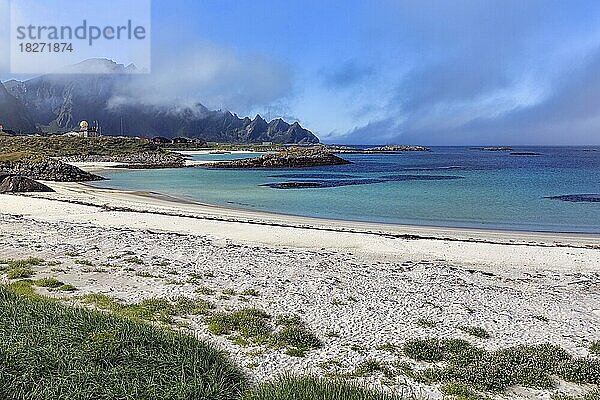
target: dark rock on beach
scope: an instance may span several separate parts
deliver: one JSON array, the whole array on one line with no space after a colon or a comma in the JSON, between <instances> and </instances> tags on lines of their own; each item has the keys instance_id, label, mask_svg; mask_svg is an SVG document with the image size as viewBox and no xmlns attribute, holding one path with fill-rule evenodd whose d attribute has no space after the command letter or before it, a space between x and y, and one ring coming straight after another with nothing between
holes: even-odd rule
<instances>
[{"instance_id":1,"label":"dark rock on beach","mask_svg":"<svg viewBox=\"0 0 600 400\"><path fill-rule=\"evenodd\" d=\"M0 176L0 193L15 193L38 192L54 192L54 190L47 186L43 184L28 178L20 176Z\"/></svg>"},{"instance_id":2,"label":"dark rock on beach","mask_svg":"<svg viewBox=\"0 0 600 400\"><path fill-rule=\"evenodd\" d=\"M0 161L0 174L21 176L36 180L40 180L64 182L78 182L103 180L104 178L84 171L74 166L49 158L41 158L39 159L24 159L16 161Z\"/></svg>"},{"instance_id":3,"label":"dark rock on beach","mask_svg":"<svg viewBox=\"0 0 600 400\"><path fill-rule=\"evenodd\" d=\"M207 164L203 165L212 168L238 168L242 169L247 168L298 168L319 166L351 164L351 162L337 156L321 148L311 148L305 149L294 148L273 154L266 154L257 158L237 160Z\"/></svg>"}]
</instances>

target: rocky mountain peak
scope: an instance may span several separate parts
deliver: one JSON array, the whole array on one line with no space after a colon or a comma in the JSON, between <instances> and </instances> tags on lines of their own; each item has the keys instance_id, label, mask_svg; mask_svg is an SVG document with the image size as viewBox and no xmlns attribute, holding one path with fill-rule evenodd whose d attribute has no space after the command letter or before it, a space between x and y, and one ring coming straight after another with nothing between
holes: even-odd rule
<instances>
[{"instance_id":1,"label":"rocky mountain peak","mask_svg":"<svg viewBox=\"0 0 600 400\"><path fill-rule=\"evenodd\" d=\"M70 67L71 74L59 74L45 75L22 82L9 81L6 88L10 97L12 118L8 118L8 107L0 108L0 123L4 122L5 128L28 133L36 132L35 125L46 127L44 133L63 133L76 128L81 120L98 121L105 135L124 135L144 137L164 136L172 138L181 136L225 143L244 143L268 141L278 143L318 143L319 139L311 131L300 129L291 136L288 123L280 119L268 123L258 113L251 121L249 117L241 118L227 110L213 111L199 103L189 106L173 106L147 105L136 97L136 93L122 92L142 76L131 72L138 70L132 65L125 66L108 59L90 59ZM15 113L21 117L21 121L14 118Z\"/></svg>"}]
</instances>

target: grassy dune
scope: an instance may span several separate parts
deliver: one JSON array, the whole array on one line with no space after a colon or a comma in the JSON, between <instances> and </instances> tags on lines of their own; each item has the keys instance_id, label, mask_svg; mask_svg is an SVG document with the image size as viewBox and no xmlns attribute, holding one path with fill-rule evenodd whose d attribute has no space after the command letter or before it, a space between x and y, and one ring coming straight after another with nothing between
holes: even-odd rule
<instances>
[{"instance_id":1,"label":"grassy dune","mask_svg":"<svg viewBox=\"0 0 600 400\"><path fill-rule=\"evenodd\" d=\"M330 381L314 377L297 377L285 376L275 381L253 387L249 386L247 378L239 368L230 362L224 354L213 347L190 336L155 326L134 317L70 306L37 294L34 289L36 282L43 284L50 280L22 280L0 287L0 399L61 400L97 399L234 400L398 400L404 397L370 390L359 385L339 380Z\"/></svg>"},{"instance_id":2,"label":"grassy dune","mask_svg":"<svg viewBox=\"0 0 600 400\"><path fill-rule=\"evenodd\" d=\"M247 385L244 374L215 348L192 337L106 313L68 306L41 297L20 295L0 286L0 398L39 399L209 399L221 400L237 399Z\"/></svg>"}]
</instances>

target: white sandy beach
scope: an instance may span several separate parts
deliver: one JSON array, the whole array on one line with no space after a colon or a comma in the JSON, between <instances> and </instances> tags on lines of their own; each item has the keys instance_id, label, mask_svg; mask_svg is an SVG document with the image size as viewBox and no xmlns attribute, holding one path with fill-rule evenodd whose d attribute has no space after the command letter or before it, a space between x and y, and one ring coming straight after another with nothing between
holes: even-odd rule
<instances>
[{"instance_id":1,"label":"white sandy beach","mask_svg":"<svg viewBox=\"0 0 600 400\"><path fill-rule=\"evenodd\" d=\"M325 343L323 348L309 352L305 358L291 357L279 351L239 346L222 337L210 335L200 319L189 318L190 331L227 349L258 381L285 371L323 373L321 363L336 359L348 372L368 358L393 360L395 356L377 348L385 343L400 344L411 338L434 337L462 337L490 350L522 343L550 343L561 345L575 355L585 356L590 342L600 338L600 236L592 235L465 230L376 224L314 219L224 208L182 201L163 196L93 188L84 184L48 183L57 193L18 196L0 195L1 258L39 257L63 262L59 268L41 267L36 276L52 276L78 287L78 294L105 293L127 302L153 297L196 296L198 285L216 289L216 295L201 295L226 310L254 306L274 315L290 313L298 314ZM111 256L127 251L145 261L132 271L111 260ZM398 380L385 383L399 389L405 385L434 397L441 396L434 388ZM492 335L488 340L470 337L457 328L462 325L483 327ZM222 289L242 290L251 288L258 290L258 297L222 296ZM549 398L549 392L530 390L516 390L511 397ZM421 327L416 321L423 318L436 322L436 327ZM91 260L93 269L74 263L79 259ZM189 281L190 274L204 276L201 283ZM140 271L155 277L139 276Z\"/></svg>"}]
</instances>

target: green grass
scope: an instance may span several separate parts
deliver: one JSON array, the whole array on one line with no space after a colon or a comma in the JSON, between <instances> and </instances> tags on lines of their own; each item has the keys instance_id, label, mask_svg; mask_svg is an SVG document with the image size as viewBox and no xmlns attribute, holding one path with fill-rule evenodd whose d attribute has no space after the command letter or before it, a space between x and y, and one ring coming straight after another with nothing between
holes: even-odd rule
<instances>
[{"instance_id":1,"label":"green grass","mask_svg":"<svg viewBox=\"0 0 600 400\"><path fill-rule=\"evenodd\" d=\"M403 351L405 355L417 361L438 362L447 358L453 349L465 348L470 348L471 346L468 342L460 339L444 340L432 338L428 339L415 339L407 341L403 346Z\"/></svg>"},{"instance_id":2,"label":"green grass","mask_svg":"<svg viewBox=\"0 0 600 400\"><path fill-rule=\"evenodd\" d=\"M231 400L238 399L246 385L246 379L240 370L224 357L222 352L195 338L118 316L87 309L70 307L48 299L16 295L28 285L23 283L10 287L0 287L0 399L96 399L100 400L119 399L199 399Z\"/></svg>"},{"instance_id":3,"label":"green grass","mask_svg":"<svg viewBox=\"0 0 600 400\"><path fill-rule=\"evenodd\" d=\"M122 260L125 262L130 264L134 264L141 265L145 264L144 260L138 257L132 257Z\"/></svg>"},{"instance_id":4,"label":"green grass","mask_svg":"<svg viewBox=\"0 0 600 400\"><path fill-rule=\"evenodd\" d=\"M112 297L101 294L90 294L81 297L81 301L85 304L92 304L101 309L108 310L123 316L139 320L156 321L166 323L172 323L172 317L177 316L207 314L209 310L215 307L212 303L202 299L191 299L182 297L172 301L164 299L146 299L138 303L128 304L122 304Z\"/></svg>"},{"instance_id":5,"label":"green grass","mask_svg":"<svg viewBox=\"0 0 600 400\"><path fill-rule=\"evenodd\" d=\"M14 279L27 278L31 277L34 273L32 266L39 266L44 264L45 262L43 259L35 257L30 257L26 259L10 260L3 260L0 264L0 271L4 271L8 279Z\"/></svg>"},{"instance_id":6,"label":"green grass","mask_svg":"<svg viewBox=\"0 0 600 400\"><path fill-rule=\"evenodd\" d=\"M395 374L388 363L373 359L367 359L359 364L355 369L352 374L353 377L368 377L380 373L387 377L393 377Z\"/></svg>"},{"instance_id":7,"label":"green grass","mask_svg":"<svg viewBox=\"0 0 600 400\"><path fill-rule=\"evenodd\" d=\"M272 335L272 344L277 347L288 348L288 355L303 356L307 350L319 348L322 344L318 337L307 328L304 323L298 320L289 320L283 323L279 322L279 327Z\"/></svg>"},{"instance_id":8,"label":"green grass","mask_svg":"<svg viewBox=\"0 0 600 400\"><path fill-rule=\"evenodd\" d=\"M470 387L466 385L460 383L452 382L453 383L448 383L441 386L440 390L445 397L448 398L458 400L485 400L488 398L486 396L482 395Z\"/></svg>"},{"instance_id":9,"label":"green grass","mask_svg":"<svg viewBox=\"0 0 600 400\"><path fill-rule=\"evenodd\" d=\"M249 308L231 312L219 312L209 316L206 320L208 330L215 335L229 335L233 333L237 333L244 338L250 339L257 343L265 343L270 336L272 329L269 323L270 316L261 310Z\"/></svg>"},{"instance_id":10,"label":"green grass","mask_svg":"<svg viewBox=\"0 0 600 400\"><path fill-rule=\"evenodd\" d=\"M374 390L367 388L366 386L341 380L330 380L313 376L295 377L290 375L286 375L269 382L265 383L248 391L242 395L240 400L399 400L408 398L397 394L389 394L382 391Z\"/></svg>"},{"instance_id":11,"label":"green grass","mask_svg":"<svg viewBox=\"0 0 600 400\"><path fill-rule=\"evenodd\" d=\"M589 348L590 353L600 356L600 341L599 341L592 343Z\"/></svg>"},{"instance_id":12,"label":"green grass","mask_svg":"<svg viewBox=\"0 0 600 400\"><path fill-rule=\"evenodd\" d=\"M36 293L33 287L33 281L28 279L23 280L15 281L7 285L3 286L8 291L17 295L29 298L33 298L35 299L43 297Z\"/></svg>"},{"instance_id":13,"label":"green grass","mask_svg":"<svg viewBox=\"0 0 600 400\"><path fill-rule=\"evenodd\" d=\"M421 318L416 321L417 325L424 328L432 328L436 327L437 323L436 322L425 318Z\"/></svg>"},{"instance_id":14,"label":"green grass","mask_svg":"<svg viewBox=\"0 0 600 400\"><path fill-rule=\"evenodd\" d=\"M196 289L195 292L204 295L213 295L215 294L215 290L212 289L207 287L200 287Z\"/></svg>"},{"instance_id":15,"label":"green grass","mask_svg":"<svg viewBox=\"0 0 600 400\"><path fill-rule=\"evenodd\" d=\"M31 277L34 273L34 272L31 268L27 267L15 267L17 268L13 268L6 270L6 275L8 279L14 279L27 278Z\"/></svg>"},{"instance_id":16,"label":"green grass","mask_svg":"<svg viewBox=\"0 0 600 400\"><path fill-rule=\"evenodd\" d=\"M135 273L135 276L151 278L157 278L158 276L151 273L147 271L139 271Z\"/></svg>"},{"instance_id":17,"label":"green grass","mask_svg":"<svg viewBox=\"0 0 600 400\"><path fill-rule=\"evenodd\" d=\"M593 384L600 385L600 360L593 358L579 358L566 361L557 368L558 375L563 379L572 382L583 384Z\"/></svg>"},{"instance_id":18,"label":"green grass","mask_svg":"<svg viewBox=\"0 0 600 400\"><path fill-rule=\"evenodd\" d=\"M600 388L595 388L597 389L594 389L582 396L575 396L563 394L558 393L551 396L551 400L600 400Z\"/></svg>"},{"instance_id":19,"label":"green grass","mask_svg":"<svg viewBox=\"0 0 600 400\"><path fill-rule=\"evenodd\" d=\"M585 384L600 384L600 360L589 358L574 358L561 347L549 344L531 345L520 345L491 352L477 347L463 340L457 339L444 340L436 339L409 340L403 347L405 355L415 360L430 362L446 362L441 366L439 365L416 372L413 377L417 380L428 384L439 383L460 383L481 391L501 391L510 386L517 385L539 389L548 389L555 386L554 375L570 382Z\"/></svg>"},{"instance_id":20,"label":"green grass","mask_svg":"<svg viewBox=\"0 0 600 400\"><path fill-rule=\"evenodd\" d=\"M305 325L298 316L281 316L272 321L271 316L261 310L253 308L248 308L230 312L218 312L209 316L206 320L208 330L215 335L234 335L236 342L241 342L237 336L259 345L265 345L276 348L285 349L288 355L302 357L309 350L321 347L322 343Z\"/></svg>"},{"instance_id":21,"label":"green grass","mask_svg":"<svg viewBox=\"0 0 600 400\"><path fill-rule=\"evenodd\" d=\"M20 268L32 266L39 266L44 265L45 261L43 259L35 257L28 257L28 258L20 260L10 260L7 262L9 270L11 268Z\"/></svg>"},{"instance_id":22,"label":"green grass","mask_svg":"<svg viewBox=\"0 0 600 400\"><path fill-rule=\"evenodd\" d=\"M246 296L259 296L259 291L255 289L251 288L242 291L241 295Z\"/></svg>"},{"instance_id":23,"label":"green grass","mask_svg":"<svg viewBox=\"0 0 600 400\"><path fill-rule=\"evenodd\" d=\"M77 290L78 289L74 286L70 284L63 284L63 285L53 290L67 292L72 292Z\"/></svg>"},{"instance_id":24,"label":"green grass","mask_svg":"<svg viewBox=\"0 0 600 400\"><path fill-rule=\"evenodd\" d=\"M484 328L471 326L460 326L459 329L464 332L472 336L482 339L486 339L490 338L490 335Z\"/></svg>"},{"instance_id":25,"label":"green grass","mask_svg":"<svg viewBox=\"0 0 600 400\"><path fill-rule=\"evenodd\" d=\"M56 288L60 287L64 285L64 283L54 278L43 278L33 281L33 285L40 287L52 288Z\"/></svg>"}]
</instances>

